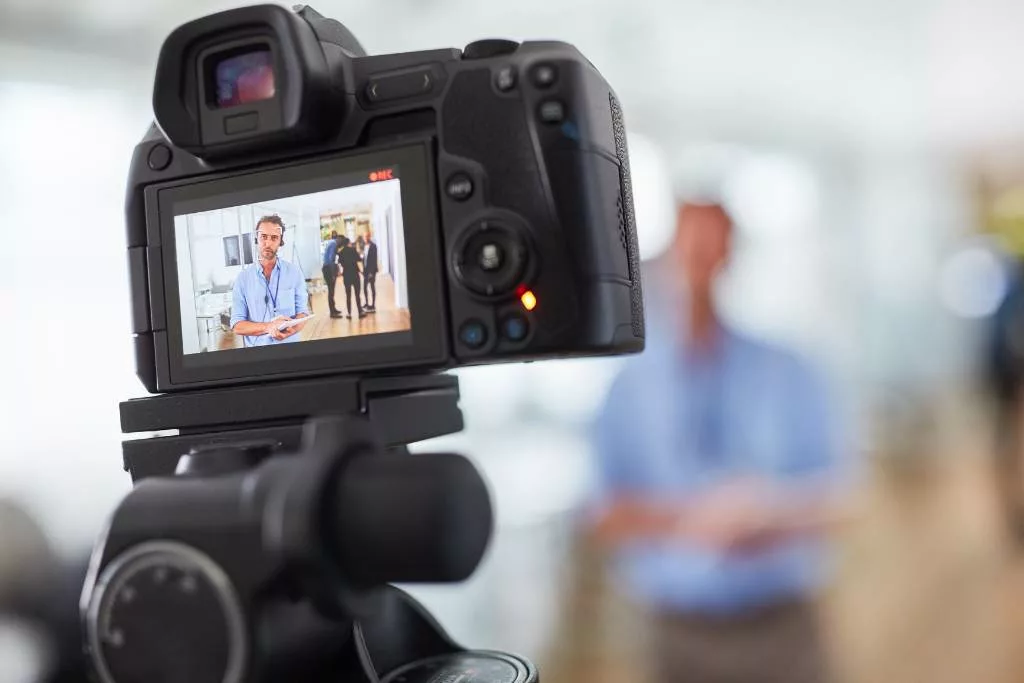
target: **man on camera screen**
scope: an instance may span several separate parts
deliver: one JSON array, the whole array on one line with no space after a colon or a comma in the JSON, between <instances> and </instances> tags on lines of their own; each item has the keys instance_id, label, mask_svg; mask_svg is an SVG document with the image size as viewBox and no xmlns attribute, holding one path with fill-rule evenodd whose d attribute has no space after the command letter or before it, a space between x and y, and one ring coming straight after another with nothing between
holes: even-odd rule
<instances>
[{"instance_id":1,"label":"man on camera screen","mask_svg":"<svg viewBox=\"0 0 1024 683\"><path fill-rule=\"evenodd\" d=\"M300 322L282 329L281 324L289 320L297 320L309 316L306 285L301 271L294 265L279 258L277 254L284 241L284 223L278 215L261 217L257 224L256 242L259 252L259 260L244 269L234 283L231 328L234 333L243 337L245 347L249 347L296 341L304 323Z\"/></svg>"}]
</instances>

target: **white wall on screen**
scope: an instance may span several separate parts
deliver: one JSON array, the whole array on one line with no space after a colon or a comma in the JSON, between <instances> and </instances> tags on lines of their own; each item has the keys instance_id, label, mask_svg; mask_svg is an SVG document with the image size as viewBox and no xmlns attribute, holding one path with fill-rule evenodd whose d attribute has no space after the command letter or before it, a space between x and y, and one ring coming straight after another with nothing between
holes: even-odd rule
<instances>
[{"instance_id":1,"label":"white wall on screen","mask_svg":"<svg viewBox=\"0 0 1024 683\"><path fill-rule=\"evenodd\" d=\"M311 280L322 276L322 260L320 230L320 213L318 207L309 203L304 203L301 210L299 219L301 227L300 232L301 241L298 247L300 251L303 271L306 278Z\"/></svg>"},{"instance_id":2,"label":"white wall on screen","mask_svg":"<svg viewBox=\"0 0 1024 683\"><path fill-rule=\"evenodd\" d=\"M243 209L231 208L188 215L188 229L191 243L192 265L195 293L215 288L229 287L241 271L245 264L226 266L224 237L239 237ZM244 258L244 249L239 242L239 255Z\"/></svg>"},{"instance_id":3,"label":"white wall on screen","mask_svg":"<svg viewBox=\"0 0 1024 683\"><path fill-rule=\"evenodd\" d=\"M374 209L372 228L372 239L377 244L378 258L378 268L380 274L391 274L391 269L387 256L390 252L391 246L391 241L387 233L385 224L381 219L384 213L375 206Z\"/></svg>"},{"instance_id":4,"label":"white wall on screen","mask_svg":"<svg viewBox=\"0 0 1024 683\"><path fill-rule=\"evenodd\" d=\"M393 276L395 284L395 304L397 308L408 308L408 292L404 225L402 219L400 181L386 181L379 184L381 189L379 201L374 203L374 230L378 233L388 233L387 227L390 215L391 228L389 238L395 243L388 245L389 251L379 249L381 262L392 261L395 265ZM386 258L389 253L393 258Z\"/></svg>"},{"instance_id":5,"label":"white wall on screen","mask_svg":"<svg viewBox=\"0 0 1024 683\"><path fill-rule=\"evenodd\" d=\"M182 326L183 353L195 353L199 351L199 336L197 323L193 285L191 248L189 242L188 218L183 216L175 216L175 235L177 258L179 297Z\"/></svg>"}]
</instances>

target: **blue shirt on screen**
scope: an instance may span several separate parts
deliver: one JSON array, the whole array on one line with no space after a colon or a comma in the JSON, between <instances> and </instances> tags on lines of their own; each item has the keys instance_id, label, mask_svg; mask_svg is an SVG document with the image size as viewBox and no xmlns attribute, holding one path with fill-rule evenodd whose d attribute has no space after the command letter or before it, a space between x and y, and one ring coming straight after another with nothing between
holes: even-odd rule
<instances>
[{"instance_id":1,"label":"blue shirt on screen","mask_svg":"<svg viewBox=\"0 0 1024 683\"><path fill-rule=\"evenodd\" d=\"M799 479L801 485L829 482L838 475L839 452L828 400L819 378L794 354L723 327L716 350L699 358L688 356L674 331L681 327L677 313L648 303L646 351L630 360L613 384L593 431L599 488L593 511L598 511L617 494L637 495L652 500L682 501L736 475L759 474L777 482ZM615 568L629 593L656 610L698 613L738 612L810 593L823 580L825 555L820 543L803 538L748 555L726 555L678 540L662 541L635 540L619 546L614 559Z\"/></svg>"},{"instance_id":2,"label":"blue shirt on screen","mask_svg":"<svg viewBox=\"0 0 1024 683\"><path fill-rule=\"evenodd\" d=\"M269 282L264 274L262 265L257 262L244 267L234 282L232 312L230 323L232 329L240 321L269 322L278 316L293 317L301 313L308 313L308 297L305 280L301 271L297 266L278 258ZM299 342L300 335L296 334L279 341L268 335L242 336L244 347L264 346L273 344Z\"/></svg>"},{"instance_id":3,"label":"blue shirt on screen","mask_svg":"<svg viewBox=\"0 0 1024 683\"><path fill-rule=\"evenodd\" d=\"M334 238L327 242L324 250L323 265L330 265L336 262L337 247L337 242Z\"/></svg>"}]
</instances>

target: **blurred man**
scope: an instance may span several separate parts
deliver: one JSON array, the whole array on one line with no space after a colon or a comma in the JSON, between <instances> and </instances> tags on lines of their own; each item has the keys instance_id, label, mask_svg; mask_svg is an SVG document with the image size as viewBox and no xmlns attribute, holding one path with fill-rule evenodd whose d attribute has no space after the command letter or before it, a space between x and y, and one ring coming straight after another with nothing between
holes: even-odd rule
<instances>
[{"instance_id":1,"label":"blurred man","mask_svg":"<svg viewBox=\"0 0 1024 683\"><path fill-rule=\"evenodd\" d=\"M985 362L987 386L994 400L995 418L997 490L1012 538L1018 548L1024 548L1024 264L1019 257L1008 256L1008 275L1007 292L991 320Z\"/></svg>"},{"instance_id":2,"label":"blurred man","mask_svg":"<svg viewBox=\"0 0 1024 683\"><path fill-rule=\"evenodd\" d=\"M366 310L371 313L375 312L376 291L375 280L379 269L378 254L377 246L372 236L368 236L363 264L364 290L364 300L366 303Z\"/></svg>"},{"instance_id":3,"label":"blurred man","mask_svg":"<svg viewBox=\"0 0 1024 683\"><path fill-rule=\"evenodd\" d=\"M258 262L245 267L235 280L233 288L233 303L230 323L232 332L243 337L244 347L262 346L299 340L298 333L306 323L300 322L281 330L282 323L292 320L299 320L308 316L308 297L305 280L301 271L298 267L278 257L278 251L284 244L284 223L278 215L261 217L257 223L256 242L259 254Z\"/></svg>"},{"instance_id":4,"label":"blurred man","mask_svg":"<svg viewBox=\"0 0 1024 683\"><path fill-rule=\"evenodd\" d=\"M338 266L337 262L338 246L338 235L337 231L332 231L330 241L329 239L324 247L322 273L328 289L328 299L330 318L340 318L342 315L336 306L335 299L336 281L338 277Z\"/></svg>"},{"instance_id":5,"label":"blurred man","mask_svg":"<svg viewBox=\"0 0 1024 683\"><path fill-rule=\"evenodd\" d=\"M820 534L834 516L832 492L837 476L837 449L828 414L829 402L812 371L792 354L742 335L722 322L715 307L712 287L730 252L734 226L721 206L685 204L678 211L676 240L646 285L648 332L646 352L632 359L613 385L595 429L600 492L593 522L598 540L609 546L627 592L651 611L655 628L654 659L660 681L686 683L817 683L828 680L812 595L822 579Z\"/></svg>"}]
</instances>

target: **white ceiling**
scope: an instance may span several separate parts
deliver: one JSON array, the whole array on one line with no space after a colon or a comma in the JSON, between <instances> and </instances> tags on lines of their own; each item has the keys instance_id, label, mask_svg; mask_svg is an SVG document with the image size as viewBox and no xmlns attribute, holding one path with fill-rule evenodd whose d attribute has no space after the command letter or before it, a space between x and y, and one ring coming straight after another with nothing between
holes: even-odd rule
<instances>
[{"instance_id":1,"label":"white ceiling","mask_svg":"<svg viewBox=\"0 0 1024 683\"><path fill-rule=\"evenodd\" d=\"M624 101L629 122L667 145L694 137L830 148L950 147L955 149L998 146L1024 139L1024 42L1018 37L1024 23L1024 3L1007 0L632 0L520 0L512 4L472 0L380 0L376 3L320 0L312 6L349 24L370 52L408 51L443 46L461 46L479 37L556 38L575 43L602 70ZM8 44L3 74L46 67L24 58L26 47L93 53L118 69L90 68L90 76L147 81L161 40L177 24L205 13L245 3L231 0L0 0L0 41ZM65 62L46 77L66 76L76 65Z\"/></svg>"}]
</instances>

